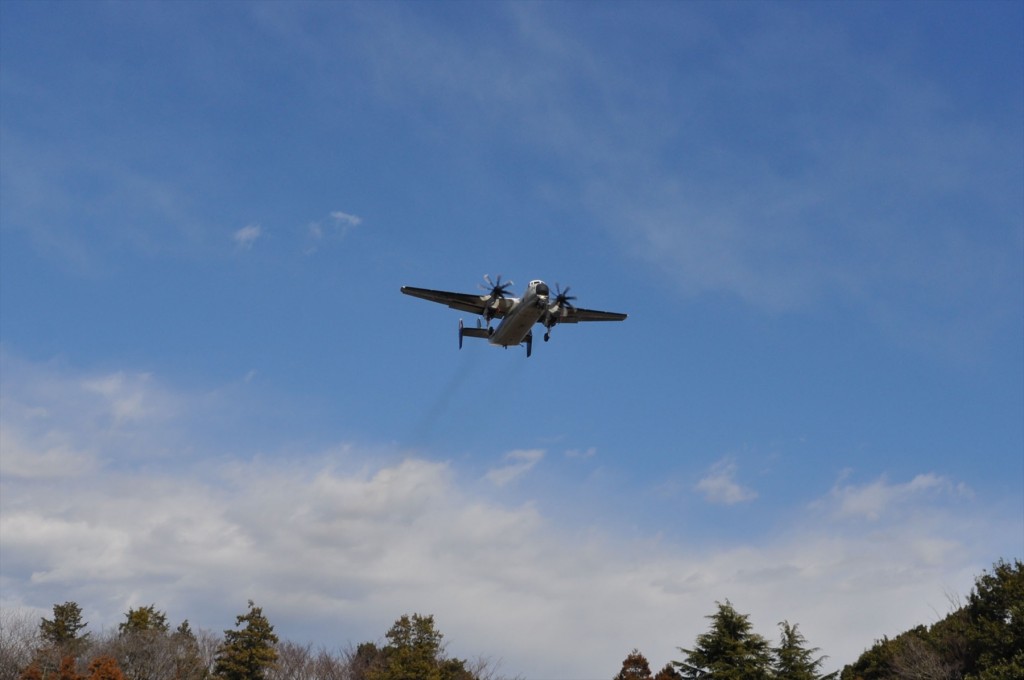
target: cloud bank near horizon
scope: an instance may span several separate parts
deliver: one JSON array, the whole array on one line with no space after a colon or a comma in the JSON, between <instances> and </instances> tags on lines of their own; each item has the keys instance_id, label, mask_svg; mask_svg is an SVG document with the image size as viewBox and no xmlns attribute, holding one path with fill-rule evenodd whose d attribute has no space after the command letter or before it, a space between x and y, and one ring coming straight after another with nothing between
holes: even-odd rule
<instances>
[{"instance_id":1,"label":"cloud bank near horizon","mask_svg":"<svg viewBox=\"0 0 1024 680\"><path fill-rule=\"evenodd\" d=\"M964 486L931 470L904 482L879 475L864 484L840 478L809 506L779 510L778 531L754 541L669 541L657 536L622 536L606 529L599 502L594 504L591 523L573 524L534 502L526 480L543 473L543 450L517 449L494 461L483 476L423 452L383 451L342 444L318 450L289 445L275 454L253 449L220 454L196 424L194 409L216 407L218 398L177 392L154 376L121 372L92 376L4 355L1 548L5 557L0 578L4 608L45 609L54 602L78 601L93 625L112 627L129 607L151 603L202 628L225 629L249 597L263 606L284 637L331 645L377 639L400 613L432 612L457 655L502 657L504 670L530 677L591 677L614 671L631 648L638 647L659 667L702 631L716 601L728 598L771 638L776 620L789 619L838 666L849 662L874 639L941 616L947 593L967 593L975 575L1002 555L1012 531L998 509L975 498ZM750 489L733 489L735 465L725 460L695 489L712 502L758 501ZM524 493L513 499L495 500L489 490L515 480ZM174 429L192 450L169 450L165 433Z\"/></svg>"}]
</instances>

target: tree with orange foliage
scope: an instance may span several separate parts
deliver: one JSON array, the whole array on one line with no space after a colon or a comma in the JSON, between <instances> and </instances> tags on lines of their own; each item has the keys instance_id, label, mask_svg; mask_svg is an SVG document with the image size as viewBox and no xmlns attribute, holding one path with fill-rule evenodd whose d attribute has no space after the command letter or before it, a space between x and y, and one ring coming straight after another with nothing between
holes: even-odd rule
<instances>
[{"instance_id":1,"label":"tree with orange foliage","mask_svg":"<svg viewBox=\"0 0 1024 680\"><path fill-rule=\"evenodd\" d=\"M18 675L19 680L43 680L43 673L37 661L33 661L30 665L24 668L19 676Z\"/></svg>"},{"instance_id":2,"label":"tree with orange foliage","mask_svg":"<svg viewBox=\"0 0 1024 680\"><path fill-rule=\"evenodd\" d=\"M89 673L85 680L125 680L123 674L117 661L114 657L108 656L101 656L94 659L90 664L88 670Z\"/></svg>"},{"instance_id":3,"label":"tree with orange foliage","mask_svg":"<svg viewBox=\"0 0 1024 680\"><path fill-rule=\"evenodd\" d=\"M71 656L64 656L61 661L58 671L57 680L83 680L83 678L77 671L77 666L76 659Z\"/></svg>"},{"instance_id":4,"label":"tree with orange foliage","mask_svg":"<svg viewBox=\"0 0 1024 680\"><path fill-rule=\"evenodd\" d=\"M640 653L638 649L634 649L626 658L623 662L620 672L616 675L614 680L652 680L652 675L648 660Z\"/></svg>"}]
</instances>

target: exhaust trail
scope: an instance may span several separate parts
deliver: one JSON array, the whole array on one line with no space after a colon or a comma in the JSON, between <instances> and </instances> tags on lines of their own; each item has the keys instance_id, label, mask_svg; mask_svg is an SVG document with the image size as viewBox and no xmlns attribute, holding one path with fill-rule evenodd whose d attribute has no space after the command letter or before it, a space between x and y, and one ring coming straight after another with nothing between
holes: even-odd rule
<instances>
[{"instance_id":1,"label":"exhaust trail","mask_svg":"<svg viewBox=\"0 0 1024 680\"><path fill-rule=\"evenodd\" d=\"M476 352L471 352L465 359L459 358L450 377L439 389L436 395L428 404L420 417L409 431L409 440L412 445L419 447L427 447L432 443L438 424L444 421L450 410L452 403L461 392L469 377L475 373L479 358Z\"/></svg>"}]
</instances>

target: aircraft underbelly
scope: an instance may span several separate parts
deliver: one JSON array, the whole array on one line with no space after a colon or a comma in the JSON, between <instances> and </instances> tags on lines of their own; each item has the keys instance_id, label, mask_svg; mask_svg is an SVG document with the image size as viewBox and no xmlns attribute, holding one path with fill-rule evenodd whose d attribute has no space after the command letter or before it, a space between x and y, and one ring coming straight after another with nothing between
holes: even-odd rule
<instances>
[{"instance_id":1,"label":"aircraft underbelly","mask_svg":"<svg viewBox=\"0 0 1024 680\"><path fill-rule=\"evenodd\" d=\"M490 337L489 342L495 345L509 346L521 344L540 317L544 310L543 306L523 305L505 318Z\"/></svg>"}]
</instances>

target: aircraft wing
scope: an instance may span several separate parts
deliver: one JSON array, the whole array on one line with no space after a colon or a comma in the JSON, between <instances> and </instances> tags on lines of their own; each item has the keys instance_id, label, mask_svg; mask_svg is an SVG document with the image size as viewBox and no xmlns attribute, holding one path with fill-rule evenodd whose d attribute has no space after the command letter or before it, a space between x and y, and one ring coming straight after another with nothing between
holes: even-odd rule
<instances>
[{"instance_id":1,"label":"aircraft wing","mask_svg":"<svg viewBox=\"0 0 1024 680\"><path fill-rule=\"evenodd\" d=\"M479 315L483 315L487 309L490 299L490 295L480 295L443 291L407 286L402 286L401 293L446 305L451 308ZM505 305L498 305L497 308L492 308L491 315L496 318L504 317Z\"/></svg>"},{"instance_id":2,"label":"aircraft wing","mask_svg":"<svg viewBox=\"0 0 1024 680\"><path fill-rule=\"evenodd\" d=\"M627 319L627 314L601 311L573 307L563 309L561 314L557 318L558 323L571 323L595 321L621 321Z\"/></svg>"}]
</instances>

